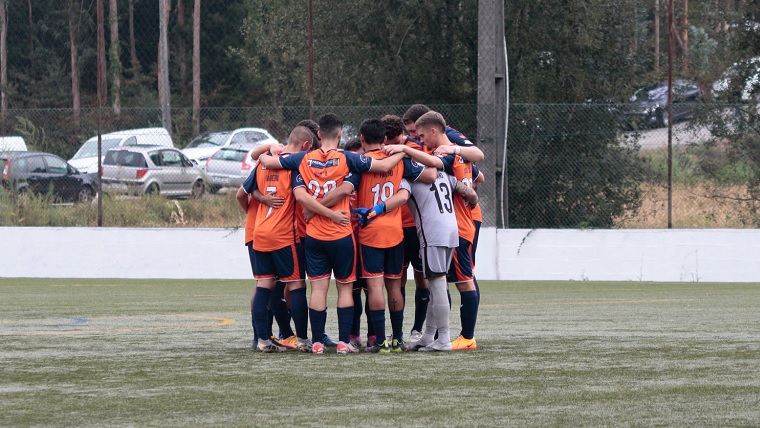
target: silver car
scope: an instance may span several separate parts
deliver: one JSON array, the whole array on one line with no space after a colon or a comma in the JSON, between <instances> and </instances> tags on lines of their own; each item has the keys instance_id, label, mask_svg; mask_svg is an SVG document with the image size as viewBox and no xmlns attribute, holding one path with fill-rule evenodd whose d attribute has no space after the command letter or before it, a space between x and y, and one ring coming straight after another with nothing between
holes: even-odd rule
<instances>
[{"instance_id":1,"label":"silver car","mask_svg":"<svg viewBox=\"0 0 760 428\"><path fill-rule=\"evenodd\" d=\"M159 146L129 146L109 150L105 155L101 173L103 190L108 193L122 193L134 195L155 194L171 197L188 197L197 198L202 196L206 190L202 172L199 167L195 166L186 156L176 149Z\"/></svg>"},{"instance_id":2,"label":"silver car","mask_svg":"<svg viewBox=\"0 0 760 428\"><path fill-rule=\"evenodd\" d=\"M255 163L250 156L251 152L262 143L250 143L248 144L234 144L220 149L206 160L205 171L210 190L213 194L223 187L231 187L236 188L241 186L243 182L250 174Z\"/></svg>"}]
</instances>

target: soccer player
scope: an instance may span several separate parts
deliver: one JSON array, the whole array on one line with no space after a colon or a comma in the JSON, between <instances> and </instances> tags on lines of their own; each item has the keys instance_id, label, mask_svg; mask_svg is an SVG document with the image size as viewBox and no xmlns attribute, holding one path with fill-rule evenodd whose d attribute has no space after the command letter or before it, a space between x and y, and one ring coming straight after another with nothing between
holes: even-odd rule
<instances>
[{"instance_id":1,"label":"soccer player","mask_svg":"<svg viewBox=\"0 0 760 428\"><path fill-rule=\"evenodd\" d=\"M473 280L472 261L472 244L475 238L475 228L472 216L472 206L460 195L454 195L454 208L457 220L459 236L459 244L448 273L448 280L455 283L461 296L460 314L462 326L462 331L460 335L452 344L454 350L473 350L477 348L474 333L479 304L479 297ZM388 153L397 153L401 151L423 164L441 169L453 176L466 187L471 188L473 180L473 164L459 155L460 149L455 149L455 154L443 156L431 156L421 152L409 149L404 146L388 146ZM444 117L437 112L429 111L421 116L415 123L415 130L418 136L425 146L435 151L438 147L446 145L453 145L446 135Z\"/></svg>"},{"instance_id":2,"label":"soccer player","mask_svg":"<svg viewBox=\"0 0 760 428\"><path fill-rule=\"evenodd\" d=\"M437 171L435 182L431 185L417 181L410 184L411 194L407 203L414 216L419 240L421 244L420 252L423 268L423 273L430 290L430 300L426 307L427 313L424 331L419 340L406 349L422 351L452 351L449 326L450 310L447 289L446 273L449 269L455 249L459 244L457 220L454 211L453 195L455 191L466 194L469 202L473 202L478 197L475 193L444 171Z\"/></svg>"},{"instance_id":3,"label":"soccer player","mask_svg":"<svg viewBox=\"0 0 760 428\"><path fill-rule=\"evenodd\" d=\"M414 298L415 304L413 325L411 329L410 342L415 342L419 340L426 315L430 292L424 278L420 253L420 244L414 219L407 205L403 205L401 209L404 250L404 257L401 284L404 289L407 281L408 267L412 265L415 284L415 293ZM386 115L381 119L386 126L386 145L401 144L417 150L425 151L424 147L420 142L405 134L405 125L401 117L393 115Z\"/></svg>"},{"instance_id":4,"label":"soccer player","mask_svg":"<svg viewBox=\"0 0 760 428\"><path fill-rule=\"evenodd\" d=\"M290 170L269 170L258 163L253 172L253 179L244 184L245 191L263 197L262 189L268 197L281 199L278 204L271 206L261 203L258 208L253 244L255 254L254 277L258 280L253 306L253 315L258 337L257 351L262 352L278 352L282 350L280 346L272 342L271 325L267 318L267 304L277 281L286 283L291 294L291 313L296 327L297 347L302 348L308 347L308 313L304 277L304 258L303 249L296 232L298 207L292 192L292 179ZM287 145L281 155L283 157L309 149L313 142L310 131L304 127L296 127L290 134Z\"/></svg>"},{"instance_id":5,"label":"soccer player","mask_svg":"<svg viewBox=\"0 0 760 428\"><path fill-rule=\"evenodd\" d=\"M362 173L359 187L357 191L356 205L372 216L385 213L375 221L359 229L360 256L362 261L362 276L367 281L370 316L377 339L366 348L366 352L402 352L404 347L403 332L404 298L401 288L401 282L403 262L403 232L400 206L405 205L409 194L408 189L401 188L401 183L404 178L411 182L419 180L431 185L435 179L436 173L433 168L428 169L406 158L386 173ZM386 125L379 119L368 119L362 122L360 129L360 137L365 155L374 159L384 159L389 156L380 149L386 138ZM391 344L387 341L385 333L385 302L383 287L388 293L388 306L392 329Z\"/></svg>"},{"instance_id":6,"label":"soccer player","mask_svg":"<svg viewBox=\"0 0 760 428\"><path fill-rule=\"evenodd\" d=\"M382 160L374 160L365 156L338 150L343 123L335 114L329 113L318 119L319 131L322 147L314 151L277 158L265 155L259 161L269 169L283 169L298 170L299 182L294 190L297 201L316 214L307 224L305 243L307 273L311 284L309 308L312 330L312 352L316 354L324 353L324 344L320 342L324 334L327 312L327 295L331 274L334 273L338 290L337 309L339 332L338 353L343 354L358 352L357 348L350 343L350 331L354 313L352 287L356 279L355 244L349 218L345 215L349 209L349 202L346 197L332 208L327 208L318 203L326 194L342 185L345 180L364 172L387 172L402 159L403 154L398 154Z\"/></svg>"}]
</instances>

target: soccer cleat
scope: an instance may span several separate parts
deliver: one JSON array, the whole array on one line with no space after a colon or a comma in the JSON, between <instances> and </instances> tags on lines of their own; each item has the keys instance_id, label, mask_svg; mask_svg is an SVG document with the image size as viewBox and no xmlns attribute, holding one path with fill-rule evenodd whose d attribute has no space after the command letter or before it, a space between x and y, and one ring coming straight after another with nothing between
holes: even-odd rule
<instances>
[{"instance_id":1,"label":"soccer cleat","mask_svg":"<svg viewBox=\"0 0 760 428\"><path fill-rule=\"evenodd\" d=\"M430 346L434 342L433 335L429 336L421 335L417 341L413 342L408 342L405 346L405 351L417 351L424 347Z\"/></svg>"},{"instance_id":2,"label":"soccer cleat","mask_svg":"<svg viewBox=\"0 0 760 428\"><path fill-rule=\"evenodd\" d=\"M392 341L391 348L391 352L397 352L395 353L407 351L406 350L407 345L403 338L399 340L397 339L393 339Z\"/></svg>"},{"instance_id":3,"label":"soccer cleat","mask_svg":"<svg viewBox=\"0 0 760 428\"><path fill-rule=\"evenodd\" d=\"M357 348L361 347L362 339L361 335L350 335L350 344Z\"/></svg>"},{"instance_id":4,"label":"soccer cleat","mask_svg":"<svg viewBox=\"0 0 760 428\"><path fill-rule=\"evenodd\" d=\"M418 352L424 352L445 351L452 351L452 344L449 342L442 343L436 340L429 345L418 348Z\"/></svg>"},{"instance_id":5,"label":"soccer cleat","mask_svg":"<svg viewBox=\"0 0 760 428\"><path fill-rule=\"evenodd\" d=\"M365 347L365 352L374 353L383 353L383 354L392 352L391 351L391 349L389 345L387 340L384 340L383 342L379 344L375 343L370 346Z\"/></svg>"},{"instance_id":6,"label":"soccer cleat","mask_svg":"<svg viewBox=\"0 0 760 428\"><path fill-rule=\"evenodd\" d=\"M298 338L294 335L284 339L279 339L273 338L271 339L273 343L277 344L286 348L289 350L296 350L298 345Z\"/></svg>"},{"instance_id":7,"label":"soccer cleat","mask_svg":"<svg viewBox=\"0 0 760 428\"><path fill-rule=\"evenodd\" d=\"M466 339L461 334L458 338L451 342L451 346L453 351L470 350L477 350L477 345L476 341L474 337L471 339Z\"/></svg>"},{"instance_id":8,"label":"soccer cleat","mask_svg":"<svg viewBox=\"0 0 760 428\"><path fill-rule=\"evenodd\" d=\"M376 335L369 335L367 339L367 342L366 347L369 347L375 344L377 339Z\"/></svg>"},{"instance_id":9,"label":"soccer cleat","mask_svg":"<svg viewBox=\"0 0 760 428\"><path fill-rule=\"evenodd\" d=\"M286 352L287 348L278 345L270 341L266 342L259 341L256 347L256 351L262 353L271 353Z\"/></svg>"},{"instance_id":10,"label":"soccer cleat","mask_svg":"<svg viewBox=\"0 0 760 428\"><path fill-rule=\"evenodd\" d=\"M314 354L323 354L325 350L325 348L323 344L319 342L316 342L312 344L311 348L311 352Z\"/></svg>"},{"instance_id":11,"label":"soccer cleat","mask_svg":"<svg viewBox=\"0 0 760 428\"><path fill-rule=\"evenodd\" d=\"M336 352L339 354L358 353L359 352L358 348L357 348L349 343L348 344L341 341L338 341Z\"/></svg>"},{"instance_id":12,"label":"soccer cleat","mask_svg":"<svg viewBox=\"0 0 760 428\"><path fill-rule=\"evenodd\" d=\"M420 340L421 336L422 338L422 333L416 330L412 330L410 336L410 338L408 344L413 345Z\"/></svg>"},{"instance_id":13,"label":"soccer cleat","mask_svg":"<svg viewBox=\"0 0 760 428\"><path fill-rule=\"evenodd\" d=\"M299 352L307 353L311 353L312 351L312 344L310 340L308 339L303 339L297 338L297 343L296 347Z\"/></svg>"},{"instance_id":14,"label":"soccer cleat","mask_svg":"<svg viewBox=\"0 0 760 428\"><path fill-rule=\"evenodd\" d=\"M323 342L324 346L329 347L336 347L338 344L325 333L323 336Z\"/></svg>"}]
</instances>

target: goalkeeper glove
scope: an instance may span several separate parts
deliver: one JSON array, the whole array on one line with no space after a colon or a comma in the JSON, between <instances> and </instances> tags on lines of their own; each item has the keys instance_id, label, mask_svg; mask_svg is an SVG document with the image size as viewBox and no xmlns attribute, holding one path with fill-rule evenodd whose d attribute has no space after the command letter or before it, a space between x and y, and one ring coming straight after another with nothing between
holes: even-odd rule
<instances>
[{"instance_id":1,"label":"goalkeeper glove","mask_svg":"<svg viewBox=\"0 0 760 428\"><path fill-rule=\"evenodd\" d=\"M361 227L365 227L377 216L385 213L385 203L381 201L381 203L371 208L360 208L354 209L358 222Z\"/></svg>"}]
</instances>

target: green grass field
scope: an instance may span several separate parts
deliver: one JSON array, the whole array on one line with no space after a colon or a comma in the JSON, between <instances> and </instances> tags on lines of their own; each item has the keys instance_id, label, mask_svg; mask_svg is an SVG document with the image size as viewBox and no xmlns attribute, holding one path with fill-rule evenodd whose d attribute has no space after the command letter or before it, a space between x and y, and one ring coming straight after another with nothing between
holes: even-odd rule
<instances>
[{"instance_id":1,"label":"green grass field","mask_svg":"<svg viewBox=\"0 0 760 428\"><path fill-rule=\"evenodd\" d=\"M360 426L760 426L760 284L537 282L483 282L477 337L480 349L474 352L336 355L256 354L251 349L249 300L253 284L241 281L98 280L0 279L0 426ZM337 337L333 298L327 331ZM454 291L453 330L458 331L458 297ZM410 290L407 326L413 301Z\"/></svg>"}]
</instances>

